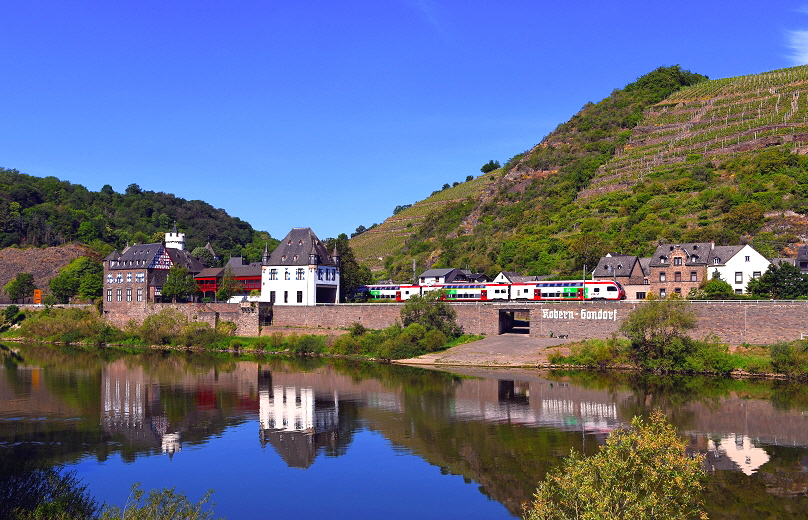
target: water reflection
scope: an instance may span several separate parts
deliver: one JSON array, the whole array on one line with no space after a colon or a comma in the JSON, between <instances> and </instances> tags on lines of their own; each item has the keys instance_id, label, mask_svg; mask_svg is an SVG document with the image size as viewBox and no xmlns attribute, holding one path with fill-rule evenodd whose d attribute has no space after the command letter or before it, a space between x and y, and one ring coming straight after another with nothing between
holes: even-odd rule
<instances>
[{"instance_id":1,"label":"water reflection","mask_svg":"<svg viewBox=\"0 0 808 520\"><path fill-rule=\"evenodd\" d=\"M149 455L191 456L184 447L206 445L238 424L256 428L257 446L278 456L288 468L309 469L321 456L340 457L347 453L360 430L380 432L399 454L417 456L446 473L477 484L480 492L518 515L523 502L530 500L537 481L572 448L589 454L596 452L611 431L659 406L688 441L691 450L705 454L716 518L750 513L719 503L731 496L739 503L752 500L772 510L808 512L804 496L808 486L808 392L804 386L764 381L738 381L702 378L665 378L639 375L460 369L451 373L396 366L316 360L296 362L270 358L250 359L162 352L133 355L31 346L0 349L0 453L68 463L90 456L104 462L115 452L129 464Z\"/></svg>"}]
</instances>

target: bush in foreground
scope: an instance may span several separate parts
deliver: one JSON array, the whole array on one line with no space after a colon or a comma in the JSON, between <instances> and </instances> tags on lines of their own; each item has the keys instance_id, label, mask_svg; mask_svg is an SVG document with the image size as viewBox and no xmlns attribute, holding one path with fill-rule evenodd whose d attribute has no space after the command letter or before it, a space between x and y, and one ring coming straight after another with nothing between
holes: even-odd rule
<instances>
[{"instance_id":1,"label":"bush in foreground","mask_svg":"<svg viewBox=\"0 0 808 520\"><path fill-rule=\"evenodd\" d=\"M209 491L196 503L191 503L183 492L176 492L174 488L166 488L159 490L152 490L147 494L139 488L141 484L137 483L132 486L132 495L123 509L105 504L100 516L100 520L133 520L174 519L192 520L212 518L214 513L212 509L215 504L209 501L213 491Z\"/></svg>"},{"instance_id":2,"label":"bush in foreground","mask_svg":"<svg viewBox=\"0 0 808 520\"><path fill-rule=\"evenodd\" d=\"M679 439L674 428L668 423L659 409L652 413L650 423L646 424L640 417L634 417L629 430L617 430L611 433L604 446L597 455L585 458L573 451L558 470L549 474L544 482L540 483L534 497L534 501L526 510L525 519L533 520L585 518L624 519L682 519L707 517L699 497L702 487L703 474L701 457L690 458L685 452L685 443Z\"/></svg>"}]
</instances>

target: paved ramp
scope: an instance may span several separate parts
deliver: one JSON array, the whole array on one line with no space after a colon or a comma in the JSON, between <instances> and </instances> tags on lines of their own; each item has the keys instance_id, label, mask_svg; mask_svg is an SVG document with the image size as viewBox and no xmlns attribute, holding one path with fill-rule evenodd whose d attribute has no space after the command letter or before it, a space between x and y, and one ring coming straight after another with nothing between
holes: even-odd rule
<instances>
[{"instance_id":1,"label":"paved ramp","mask_svg":"<svg viewBox=\"0 0 808 520\"><path fill-rule=\"evenodd\" d=\"M554 338L536 338L521 334L505 334L487 337L482 340L454 347L444 351L428 354L415 358L394 361L398 363L412 365L453 365L476 366L534 366L548 364L548 348L567 344L569 340ZM570 350L563 348L560 353L568 354Z\"/></svg>"}]
</instances>

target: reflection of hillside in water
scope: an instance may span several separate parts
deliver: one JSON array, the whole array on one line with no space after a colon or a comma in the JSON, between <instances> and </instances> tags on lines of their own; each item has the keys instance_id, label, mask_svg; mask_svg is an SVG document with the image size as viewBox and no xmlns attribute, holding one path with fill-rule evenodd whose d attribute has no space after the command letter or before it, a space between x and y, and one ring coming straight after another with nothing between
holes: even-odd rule
<instances>
[{"instance_id":1,"label":"reflection of hillside in water","mask_svg":"<svg viewBox=\"0 0 808 520\"><path fill-rule=\"evenodd\" d=\"M313 363L301 368L285 361L267 359L263 362L216 361L187 355L129 356L107 362L74 362L51 353L27 357L23 348L15 359L2 352L5 368L0 371L0 444L18 446L54 460L68 462L90 453L100 460L117 451L128 462L140 454L176 454L189 444L202 444L232 425L255 419L261 445L275 451L290 467L308 469L320 455L333 457L345 454L356 430L366 428L381 433L395 446L480 486L480 491L519 514L522 502L530 500L538 480L572 448L594 454L610 432L629 421L659 405L695 450L708 455L708 467L718 475L731 471L749 480L722 479L731 496L742 497L745 486L762 481L760 493L792 495L808 491L806 405L798 387L783 388L773 383L733 383L732 388L692 387L694 378L665 382L587 375L579 378L530 370L456 369L454 374L406 367L349 362Z\"/></svg>"}]
</instances>

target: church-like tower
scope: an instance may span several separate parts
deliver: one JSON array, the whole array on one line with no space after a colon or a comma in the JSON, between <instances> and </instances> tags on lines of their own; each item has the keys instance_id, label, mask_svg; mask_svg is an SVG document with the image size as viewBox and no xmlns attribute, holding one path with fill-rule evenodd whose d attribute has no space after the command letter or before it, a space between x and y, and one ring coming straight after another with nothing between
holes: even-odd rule
<instances>
[{"instance_id":1,"label":"church-like tower","mask_svg":"<svg viewBox=\"0 0 808 520\"><path fill-rule=\"evenodd\" d=\"M185 233L179 233L175 221L173 228L171 232L165 234L165 245L167 248L171 248L180 250L184 250L185 246Z\"/></svg>"}]
</instances>

